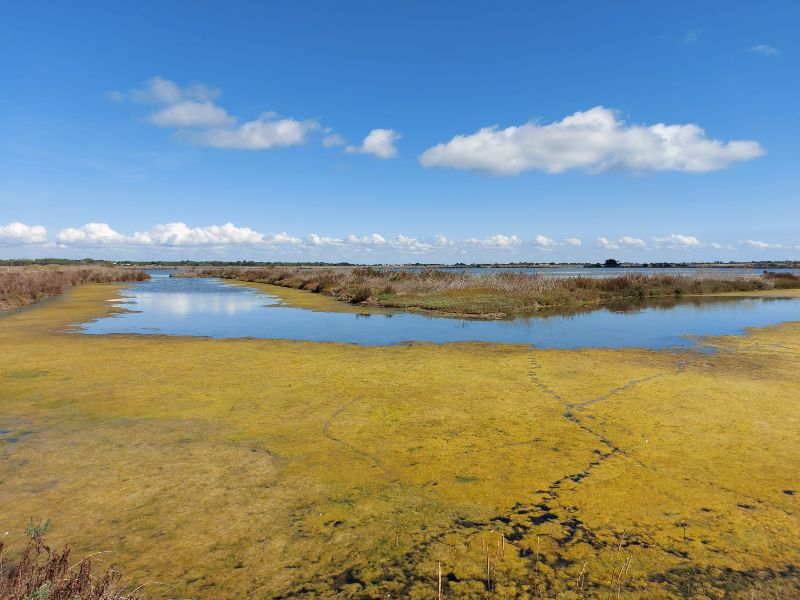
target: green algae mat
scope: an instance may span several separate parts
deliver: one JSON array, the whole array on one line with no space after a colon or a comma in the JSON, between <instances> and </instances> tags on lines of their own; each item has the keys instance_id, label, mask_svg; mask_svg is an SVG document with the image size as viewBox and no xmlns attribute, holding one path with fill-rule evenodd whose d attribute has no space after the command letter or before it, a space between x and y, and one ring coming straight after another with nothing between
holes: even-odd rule
<instances>
[{"instance_id":1,"label":"green algae mat","mask_svg":"<svg viewBox=\"0 0 800 600\"><path fill-rule=\"evenodd\" d=\"M69 332L69 325L106 314L119 285L78 287L56 301L0 319L0 533L12 548L21 548L28 518L53 518L52 544L70 540L76 555L98 552L125 573L126 580L154 598L437 598L440 576L444 598L798 598L800 467L800 323L791 323L710 341L715 353L627 350L538 350L522 346L467 344L366 347L321 343L141 336L82 336Z\"/></svg>"}]
</instances>

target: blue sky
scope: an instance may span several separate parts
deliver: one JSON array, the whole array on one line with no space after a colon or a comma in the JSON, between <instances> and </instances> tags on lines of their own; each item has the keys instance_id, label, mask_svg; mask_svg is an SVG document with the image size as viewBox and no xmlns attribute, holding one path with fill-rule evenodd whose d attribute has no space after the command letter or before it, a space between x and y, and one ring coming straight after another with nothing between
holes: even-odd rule
<instances>
[{"instance_id":1,"label":"blue sky","mask_svg":"<svg viewBox=\"0 0 800 600\"><path fill-rule=\"evenodd\" d=\"M800 208L796 156L800 4L793 2L356 2L167 2L1 2L0 38L0 256L89 256L101 258L222 258L380 262L479 261L662 260L800 258Z\"/></svg>"}]
</instances>

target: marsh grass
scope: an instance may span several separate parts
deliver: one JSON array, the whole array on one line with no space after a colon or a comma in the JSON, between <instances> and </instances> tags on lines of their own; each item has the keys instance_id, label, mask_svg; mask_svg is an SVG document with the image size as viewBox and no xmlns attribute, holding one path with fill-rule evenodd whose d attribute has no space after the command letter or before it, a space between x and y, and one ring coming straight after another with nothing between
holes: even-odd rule
<instances>
[{"instance_id":1,"label":"marsh grass","mask_svg":"<svg viewBox=\"0 0 800 600\"><path fill-rule=\"evenodd\" d=\"M91 266L77 266L35 265L22 267L0 267L0 311L12 309L35 302L45 297L59 295L72 286L88 283L104 283L128 281L142 281L150 277L142 270L119 267Z\"/></svg>"},{"instance_id":2,"label":"marsh grass","mask_svg":"<svg viewBox=\"0 0 800 600\"><path fill-rule=\"evenodd\" d=\"M98 572L93 566L93 562L91 557L70 564L70 548L67 544L62 551L53 550L45 544L43 532L36 523L33 529L27 528L28 544L17 561L11 560L7 557L7 549L4 542L0 541L0 599L5 600L139 600L140 596L127 593L119 585L121 574L112 568Z\"/></svg>"},{"instance_id":3,"label":"marsh grass","mask_svg":"<svg viewBox=\"0 0 800 600\"><path fill-rule=\"evenodd\" d=\"M786 273L766 273L759 275L712 276L700 271L695 275L649 275L633 273L612 277L570 277L558 278L526 273L504 272L477 275L469 273L437 270L401 271L365 267L353 268L296 268L266 267L262 268L215 268L193 271L189 275L203 276L269 284L324 294L345 302L394 308L415 309L470 316L501 318L548 308L564 307L574 308L648 299L761 290L800 288L800 277Z\"/></svg>"}]
</instances>

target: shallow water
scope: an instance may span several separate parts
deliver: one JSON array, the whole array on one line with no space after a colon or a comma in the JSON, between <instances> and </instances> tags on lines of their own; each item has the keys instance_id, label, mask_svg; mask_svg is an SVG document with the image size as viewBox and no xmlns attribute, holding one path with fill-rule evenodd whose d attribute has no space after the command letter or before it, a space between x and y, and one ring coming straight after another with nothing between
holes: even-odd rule
<instances>
[{"instance_id":1,"label":"shallow water","mask_svg":"<svg viewBox=\"0 0 800 600\"><path fill-rule=\"evenodd\" d=\"M392 314L365 314L322 312L280 306L277 298L246 287L230 285L215 279L193 278L170 278L166 272L155 272L151 280L134 284L122 292L123 298L113 303L132 312L119 313L80 325L84 334L111 334L115 333L158 334L232 338L246 337L354 343L364 345L389 345L412 341L438 343L472 341L531 344L542 348L621 347L659 348L694 346L693 336L709 336L741 333L745 327L762 326L800 319L800 300L748 298L744 299L700 299L612 309L601 309L565 314L545 314L503 321L468 320L397 312Z\"/></svg>"}]
</instances>

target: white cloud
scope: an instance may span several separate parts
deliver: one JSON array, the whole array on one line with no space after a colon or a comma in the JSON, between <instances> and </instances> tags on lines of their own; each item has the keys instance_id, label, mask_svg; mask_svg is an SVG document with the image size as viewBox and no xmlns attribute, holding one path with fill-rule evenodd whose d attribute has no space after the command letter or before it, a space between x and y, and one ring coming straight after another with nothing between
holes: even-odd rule
<instances>
[{"instance_id":1,"label":"white cloud","mask_svg":"<svg viewBox=\"0 0 800 600\"><path fill-rule=\"evenodd\" d=\"M303 240L297 237L292 236L285 232L282 232L274 235L265 236L264 239L269 245L288 245L297 246L302 244Z\"/></svg>"},{"instance_id":2,"label":"white cloud","mask_svg":"<svg viewBox=\"0 0 800 600\"><path fill-rule=\"evenodd\" d=\"M20 222L14 222L0 226L0 244L41 244L47 242L47 232L45 227L38 225L29 226Z\"/></svg>"},{"instance_id":3,"label":"white cloud","mask_svg":"<svg viewBox=\"0 0 800 600\"><path fill-rule=\"evenodd\" d=\"M403 137L397 132L390 129L372 129L364 139L360 146L347 146L346 151L349 153L357 153L370 154L385 159L396 158L398 151L393 143Z\"/></svg>"},{"instance_id":4,"label":"white cloud","mask_svg":"<svg viewBox=\"0 0 800 600\"><path fill-rule=\"evenodd\" d=\"M646 242L642 239L629 236L623 236L618 239L613 240L603 237L597 237L596 240L599 247L609 250L618 250L624 247L646 248L647 246Z\"/></svg>"},{"instance_id":5,"label":"white cloud","mask_svg":"<svg viewBox=\"0 0 800 600\"><path fill-rule=\"evenodd\" d=\"M163 127L216 126L231 123L235 120L222 108L209 101L199 102L188 100L168 107L149 116L147 120L156 125Z\"/></svg>"},{"instance_id":6,"label":"white cloud","mask_svg":"<svg viewBox=\"0 0 800 600\"><path fill-rule=\"evenodd\" d=\"M434 239L434 245L441 247L451 246L455 243L450 240L445 236L441 234L437 234Z\"/></svg>"},{"instance_id":7,"label":"white cloud","mask_svg":"<svg viewBox=\"0 0 800 600\"><path fill-rule=\"evenodd\" d=\"M541 234L532 237L529 242L516 235L497 234L483 238L451 239L441 234L431 237L419 238L401 234L391 238L378 233L359 236L353 233L339 238L311 233L300 237L284 232L265 234L248 227L241 227L229 222L222 225L191 227L182 221L155 225L146 231L138 231L130 235L121 233L105 223L88 223L80 227L62 229L57 233L56 242L64 248L106 247L127 253L149 248L193 249L197 251L205 249L218 250L237 247L268 252L297 254L308 251L310 257L327 248L335 248L338 255L344 258L353 254L382 251L388 255L421 254L439 252L442 256L464 254L477 248L493 251L509 251L522 247L527 243L543 251L551 251L558 248L582 246L580 238L555 239ZM694 236L673 233L667 236L652 238L653 242L650 246L643 239L624 235L616 239L601 237L596 238L597 247L607 251L631 249L645 250L649 248L734 250L744 247L762 250L792 247L755 240L747 240L736 246L702 242ZM47 232L43 226L30 226L20 223L12 223L0 227L0 245L47 244Z\"/></svg>"},{"instance_id":8,"label":"white cloud","mask_svg":"<svg viewBox=\"0 0 800 600\"><path fill-rule=\"evenodd\" d=\"M536 235L534 238L534 244L542 249L551 249L558 246L558 242L553 239L543 235Z\"/></svg>"},{"instance_id":9,"label":"white cloud","mask_svg":"<svg viewBox=\"0 0 800 600\"><path fill-rule=\"evenodd\" d=\"M160 76L156 76L144 82L143 86L128 93L116 91L111 92L112 99L119 101L127 99L142 103L176 104L186 99L202 102L212 100L221 94L220 90L201 83L195 83L183 88L171 81Z\"/></svg>"},{"instance_id":10,"label":"white cloud","mask_svg":"<svg viewBox=\"0 0 800 600\"><path fill-rule=\"evenodd\" d=\"M781 244L777 244L769 243L757 240L751 240L746 241L745 243L748 247L756 249L772 249L781 248L782 246Z\"/></svg>"},{"instance_id":11,"label":"white cloud","mask_svg":"<svg viewBox=\"0 0 800 600\"><path fill-rule=\"evenodd\" d=\"M673 233L665 237L654 237L653 240L657 247L663 247L676 249L696 247L700 247L702 242L693 236Z\"/></svg>"},{"instance_id":12,"label":"white cloud","mask_svg":"<svg viewBox=\"0 0 800 600\"><path fill-rule=\"evenodd\" d=\"M622 236L619 240L619 244L625 246L646 248L646 242L640 238L636 238L628 236Z\"/></svg>"},{"instance_id":13,"label":"white cloud","mask_svg":"<svg viewBox=\"0 0 800 600\"><path fill-rule=\"evenodd\" d=\"M605 249L610 250L617 250L620 248L619 244L608 239L604 237L598 237L596 239L599 246Z\"/></svg>"},{"instance_id":14,"label":"white cloud","mask_svg":"<svg viewBox=\"0 0 800 600\"><path fill-rule=\"evenodd\" d=\"M620 120L615 112L600 105L583 112L577 112L561 120L545 125L534 123L500 129L496 126L483 128L473 134L456 136L446 143L441 143L426 150L418 158L424 167L447 167L456 169L484 171L496 175L516 175L527 170L540 170L549 173L558 173L571 169L581 169L596 173L616 169L635 171L670 171L705 172L721 169L736 161L747 160L763 155L765 150L755 141L720 141L707 138L704 130L695 124L669 125L659 123L651 126L629 125Z\"/></svg>"},{"instance_id":15,"label":"white cloud","mask_svg":"<svg viewBox=\"0 0 800 600\"><path fill-rule=\"evenodd\" d=\"M108 224L102 223L88 223L79 228L68 228L60 230L56 237L58 242L65 245L73 245L116 244L122 243L126 241L125 236L111 228Z\"/></svg>"},{"instance_id":16,"label":"white cloud","mask_svg":"<svg viewBox=\"0 0 800 600\"><path fill-rule=\"evenodd\" d=\"M210 129L197 136L189 136L195 143L220 148L254 150L262 150L276 147L298 145L304 143L309 132L318 128L319 124L314 120L307 120L301 121L291 118L273 119L271 113L266 113L257 119L243 124L234 128L226 128Z\"/></svg>"},{"instance_id":17,"label":"white cloud","mask_svg":"<svg viewBox=\"0 0 800 600\"><path fill-rule=\"evenodd\" d=\"M182 99L183 94L180 88L175 83L160 76L156 76L146 81L142 87L133 91L130 96L134 101L141 102L176 103Z\"/></svg>"},{"instance_id":18,"label":"white cloud","mask_svg":"<svg viewBox=\"0 0 800 600\"><path fill-rule=\"evenodd\" d=\"M522 239L515 235L507 236L498 234L482 239L471 238L465 241L467 244L480 246L487 248L512 248L522 244Z\"/></svg>"},{"instance_id":19,"label":"white cloud","mask_svg":"<svg viewBox=\"0 0 800 600\"><path fill-rule=\"evenodd\" d=\"M264 235L246 227L240 228L230 223L220 226L215 225L204 227L191 228L181 221L176 223L160 224L145 232L136 232L131 239L134 243L147 245L168 246L209 246L239 244L257 244L264 241Z\"/></svg>"},{"instance_id":20,"label":"white cloud","mask_svg":"<svg viewBox=\"0 0 800 600\"><path fill-rule=\"evenodd\" d=\"M313 246L337 246L343 243L342 239L330 237L322 236L313 233L305 236L305 241L308 245Z\"/></svg>"},{"instance_id":21,"label":"white cloud","mask_svg":"<svg viewBox=\"0 0 800 600\"><path fill-rule=\"evenodd\" d=\"M399 235L388 243L393 247L415 253L420 253L429 251L433 249L434 245L409 236Z\"/></svg>"},{"instance_id":22,"label":"white cloud","mask_svg":"<svg viewBox=\"0 0 800 600\"><path fill-rule=\"evenodd\" d=\"M302 120L291 118L278 118L274 112L264 112L256 119L239 124L238 119L216 104L212 100L220 95L220 91L200 83L196 83L184 88L159 75L147 81L142 87L127 94L115 91L109 94L111 99L117 101L128 99L138 102L163 105L160 109L146 117L147 121L158 126L178 129L180 137L195 144L228 149L262 150L285 146L299 145L306 141L308 133L319 128L319 123L313 119Z\"/></svg>"},{"instance_id":23,"label":"white cloud","mask_svg":"<svg viewBox=\"0 0 800 600\"><path fill-rule=\"evenodd\" d=\"M346 238L346 241L351 244L360 245L383 245L387 243L387 240L382 235L375 233L369 235L360 237L350 233Z\"/></svg>"},{"instance_id":24,"label":"white cloud","mask_svg":"<svg viewBox=\"0 0 800 600\"><path fill-rule=\"evenodd\" d=\"M775 56L780 54L780 50L777 48L768 44L759 44L749 48L749 52L758 54L766 56Z\"/></svg>"}]
</instances>

